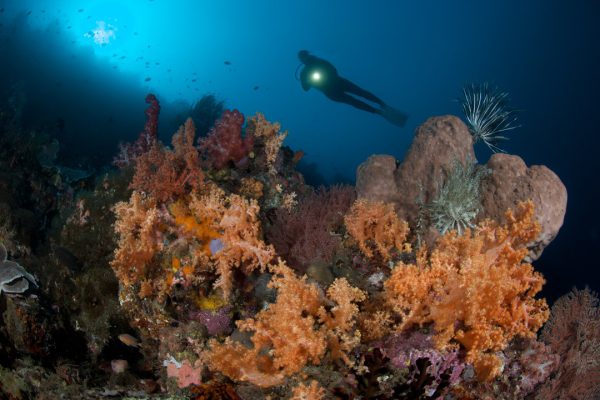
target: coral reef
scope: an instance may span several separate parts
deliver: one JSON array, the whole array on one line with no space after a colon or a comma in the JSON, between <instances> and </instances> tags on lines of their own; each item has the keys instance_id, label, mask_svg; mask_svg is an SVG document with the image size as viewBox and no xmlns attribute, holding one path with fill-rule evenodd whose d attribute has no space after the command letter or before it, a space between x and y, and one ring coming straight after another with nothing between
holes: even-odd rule
<instances>
[{"instance_id":1,"label":"coral reef","mask_svg":"<svg viewBox=\"0 0 600 400\"><path fill-rule=\"evenodd\" d=\"M135 143L123 146L118 169L95 176L48 182L59 171L52 163L38 164L57 148L49 139L16 153L0 146L2 172L0 204L11 216L0 221L0 232L11 257L1 248L0 394L10 398L88 398L117 397L199 399L459 399L592 398L598 394L598 304L594 293L576 290L549 310L545 300L537 297L545 279L528 263L556 236L565 213L566 193L559 179L545 167L528 167L516 156L497 154L484 166L474 164L473 137L467 126L454 116L429 118L417 131L410 149L401 165L391 156L372 156L357 169L357 187L310 188L295 168L301 155L282 144L288 133L259 113L246 119L239 111L225 111L207 135L196 142L194 121L188 118L166 147L156 136L160 107L156 98L149 95L146 126ZM27 185L15 168L31 178L29 197L14 194ZM16 135L2 142L6 147L23 146ZM50 221L24 229L42 216ZM30 157L45 147L44 158ZM549 317L540 339L536 335ZM221 105L213 104L215 117Z\"/></svg>"}]
</instances>

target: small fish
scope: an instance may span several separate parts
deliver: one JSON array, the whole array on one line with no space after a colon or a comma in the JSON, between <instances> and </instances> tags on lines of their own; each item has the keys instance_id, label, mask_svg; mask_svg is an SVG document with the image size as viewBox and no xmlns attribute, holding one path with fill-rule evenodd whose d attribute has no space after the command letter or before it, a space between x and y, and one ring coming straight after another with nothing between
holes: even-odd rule
<instances>
[{"instance_id":1,"label":"small fish","mask_svg":"<svg viewBox=\"0 0 600 400\"><path fill-rule=\"evenodd\" d=\"M31 15L32 11L28 11L26 15L28 16Z\"/></svg>"},{"instance_id":2,"label":"small fish","mask_svg":"<svg viewBox=\"0 0 600 400\"><path fill-rule=\"evenodd\" d=\"M83 7L82 9L78 9L79 14L80 13L84 11Z\"/></svg>"},{"instance_id":3,"label":"small fish","mask_svg":"<svg viewBox=\"0 0 600 400\"><path fill-rule=\"evenodd\" d=\"M193 79L192 82L196 82L197 80L198 79Z\"/></svg>"},{"instance_id":4,"label":"small fish","mask_svg":"<svg viewBox=\"0 0 600 400\"><path fill-rule=\"evenodd\" d=\"M145 82L147 82L151 81L151 77L146 77L145 80Z\"/></svg>"},{"instance_id":5,"label":"small fish","mask_svg":"<svg viewBox=\"0 0 600 400\"><path fill-rule=\"evenodd\" d=\"M253 89L255 91L259 89L259 86L254 86Z\"/></svg>"},{"instance_id":6,"label":"small fish","mask_svg":"<svg viewBox=\"0 0 600 400\"><path fill-rule=\"evenodd\" d=\"M139 347L140 343L136 338L129 334L121 334L117 336L119 340L126 345L132 347Z\"/></svg>"},{"instance_id":7,"label":"small fish","mask_svg":"<svg viewBox=\"0 0 600 400\"><path fill-rule=\"evenodd\" d=\"M121 56L120 58L121 60L126 58L126 56Z\"/></svg>"},{"instance_id":8,"label":"small fish","mask_svg":"<svg viewBox=\"0 0 600 400\"><path fill-rule=\"evenodd\" d=\"M304 151L300 150L299 150L294 153L292 161L293 163L297 163L303 158L305 154Z\"/></svg>"},{"instance_id":9,"label":"small fish","mask_svg":"<svg viewBox=\"0 0 600 400\"><path fill-rule=\"evenodd\" d=\"M223 64L227 65L231 65L231 62L227 60L223 62L225 63Z\"/></svg>"}]
</instances>

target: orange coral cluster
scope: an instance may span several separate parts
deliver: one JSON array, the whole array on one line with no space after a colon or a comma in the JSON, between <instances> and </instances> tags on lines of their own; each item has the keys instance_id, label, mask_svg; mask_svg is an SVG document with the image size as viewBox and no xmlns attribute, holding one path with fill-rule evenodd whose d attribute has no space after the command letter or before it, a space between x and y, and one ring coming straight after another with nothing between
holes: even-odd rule
<instances>
[{"instance_id":1,"label":"orange coral cluster","mask_svg":"<svg viewBox=\"0 0 600 400\"><path fill-rule=\"evenodd\" d=\"M358 199L353 205L344 220L347 229L351 236L356 240L361 251L368 257L374 257L374 249L386 261L390 260L392 250L410 251L410 246L405 243L409 230L408 224L400 219L395 213L393 205L380 202L370 202L363 199Z\"/></svg>"},{"instance_id":2,"label":"orange coral cluster","mask_svg":"<svg viewBox=\"0 0 600 400\"><path fill-rule=\"evenodd\" d=\"M316 285L307 283L305 277L299 277L280 259L278 264L270 268L274 275L269 286L278 290L277 301L266 309L259 312L256 317L236 322L240 330L254 332L252 338L253 348L248 348L228 337L224 343L211 340L211 349L205 356L212 369L217 370L235 380L247 381L262 387L268 387L281 384L285 377L297 373L308 363L319 364L330 348L330 359L342 359L348 364L353 364L346 354L360 341L360 333L353 327L358 308L355 303L365 299L365 293L350 286L345 279L337 279L328 290L328 298L324 298ZM329 303L335 305L329 312L324 306Z\"/></svg>"},{"instance_id":3,"label":"orange coral cluster","mask_svg":"<svg viewBox=\"0 0 600 400\"><path fill-rule=\"evenodd\" d=\"M118 236L118 244L114 258L111 264L120 282L127 287L146 275L146 268L156 253L163 249L163 233L161 229L164 219L163 213L158 209L154 200L145 196L141 192L133 191L129 202L118 202L113 209L116 215L115 230Z\"/></svg>"},{"instance_id":4,"label":"orange coral cluster","mask_svg":"<svg viewBox=\"0 0 600 400\"><path fill-rule=\"evenodd\" d=\"M509 210L506 215L508 223L503 227L489 221L483 224L474 232L467 231L462 237L453 232L442 237L428 258L425 251L420 251L415 264L398 263L385 284L385 296L388 303L402 319L398 329L406 329L415 324L433 323L436 334L435 341L438 348L446 348L459 342L467 351L467 361L473 363L480 379L494 378L500 371L503 365L494 352L504 349L515 336L532 338L549 316L546 301L533 298L541 289L545 279L528 264L521 262L528 252L524 244L535 238L540 228L534 220L532 201L519 204L516 214Z\"/></svg>"},{"instance_id":5,"label":"orange coral cluster","mask_svg":"<svg viewBox=\"0 0 600 400\"><path fill-rule=\"evenodd\" d=\"M247 274L258 268L263 270L276 254L273 247L264 243L260 238L261 234L261 228L258 216L260 210L256 200L249 200L234 194L227 196L220 189L215 189L209 195L200 197L193 197L189 203L190 210L198 217L213 221L214 230L220 234L218 240L221 248L210 255L215 263L215 268L219 276L215 286L221 289L226 298L231 295L233 280L232 276L234 268L239 268Z\"/></svg>"},{"instance_id":6,"label":"orange coral cluster","mask_svg":"<svg viewBox=\"0 0 600 400\"><path fill-rule=\"evenodd\" d=\"M371 264L397 265L392 268L378 268L378 284L383 281L383 292L371 287L373 295L369 302L365 292L353 286L344 278L338 278L325 290L299 276L280 259L273 265L277 255L273 247L262 240L259 201L269 189L282 193L281 184L271 187L255 178L240 179L240 191L247 197L227 192L203 176L197 149L193 146L194 126L190 119L173 137L173 151L158 143L137 158L135 176L131 186L135 189L129 201L115 205L118 245L112 266L121 284L121 302L132 317L133 324L151 335L177 318L192 320L190 311L195 306L201 309L221 308L225 304L233 310L230 317L243 311L234 301L246 295L235 291L235 273L247 277L246 283L255 282L254 271L271 272L270 288L276 289L276 301L267 305L253 317L237 321L238 330L250 333L251 347L230 338L195 342L192 350L202 366L238 381L244 381L265 388L284 384L289 377L298 376L306 366L333 361L360 375L368 369L355 354L361 345L395 331L406 331L431 325L438 350L466 349L466 362L472 363L480 379L491 379L500 372L503 363L498 355L516 336L532 338L548 317L548 308L544 300L534 299L544 283L543 277L524 261L528 251L526 247L540 232L534 218L532 201L520 204L515 212L507 211L505 226L488 220L463 235L451 232L440 238L432 252L423 247L414 254L415 262L399 261L398 252L413 253L407 241L409 225L397 217L392 204L357 200L343 218L347 232ZM281 144L287 133L280 133L278 124L269 124L260 113L249 121L247 134L258 139L258 162L273 174ZM319 398L326 393L314 380L310 385L301 385L292 391L294 398ZM173 302L187 302L185 307L165 309L166 298L174 291L175 283L179 284Z\"/></svg>"}]
</instances>

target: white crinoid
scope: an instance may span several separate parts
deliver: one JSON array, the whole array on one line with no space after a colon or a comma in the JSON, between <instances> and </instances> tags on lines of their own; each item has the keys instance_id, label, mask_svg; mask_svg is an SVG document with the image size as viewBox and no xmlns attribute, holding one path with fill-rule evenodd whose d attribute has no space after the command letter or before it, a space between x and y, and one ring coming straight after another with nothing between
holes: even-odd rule
<instances>
[{"instance_id":1,"label":"white crinoid","mask_svg":"<svg viewBox=\"0 0 600 400\"><path fill-rule=\"evenodd\" d=\"M494 152L503 151L497 146L497 142L508 139L503 133L518 127L517 123L516 110L508 106L508 93L500 91L497 87L492 88L487 82L482 84L468 84L463 87L463 96L460 100L470 131L473 136L475 142L481 140Z\"/></svg>"},{"instance_id":2,"label":"white crinoid","mask_svg":"<svg viewBox=\"0 0 600 400\"><path fill-rule=\"evenodd\" d=\"M460 161L455 161L452 169L449 173L444 182L440 185L437 197L426 206L426 211L432 224L440 233L444 234L449 231L454 230L460 235L468 228L473 228L473 221L478 213L480 208L480 187L481 179L490 172L487 168L480 166L470 161L466 161L464 166Z\"/></svg>"}]
</instances>

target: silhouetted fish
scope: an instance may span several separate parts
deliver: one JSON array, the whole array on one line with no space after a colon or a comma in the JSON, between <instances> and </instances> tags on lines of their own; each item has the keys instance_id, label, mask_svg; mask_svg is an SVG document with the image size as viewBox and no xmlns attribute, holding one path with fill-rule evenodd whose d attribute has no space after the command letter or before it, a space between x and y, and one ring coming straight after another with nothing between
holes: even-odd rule
<instances>
[{"instance_id":1,"label":"silhouetted fish","mask_svg":"<svg viewBox=\"0 0 600 400\"><path fill-rule=\"evenodd\" d=\"M139 343L138 339L129 334L124 333L126 334L121 334L117 336L120 341L128 346L135 347L139 347Z\"/></svg>"},{"instance_id":2,"label":"silhouetted fish","mask_svg":"<svg viewBox=\"0 0 600 400\"><path fill-rule=\"evenodd\" d=\"M147 82L151 81L151 77L146 77L145 80Z\"/></svg>"},{"instance_id":3,"label":"silhouetted fish","mask_svg":"<svg viewBox=\"0 0 600 400\"><path fill-rule=\"evenodd\" d=\"M259 89L259 86L254 86L253 89L255 91Z\"/></svg>"},{"instance_id":4,"label":"silhouetted fish","mask_svg":"<svg viewBox=\"0 0 600 400\"><path fill-rule=\"evenodd\" d=\"M227 65L231 65L231 62L226 60L225 62L224 60L224 64Z\"/></svg>"},{"instance_id":5,"label":"silhouetted fish","mask_svg":"<svg viewBox=\"0 0 600 400\"><path fill-rule=\"evenodd\" d=\"M78 9L79 14L80 13L84 11L83 7L82 9Z\"/></svg>"}]
</instances>

